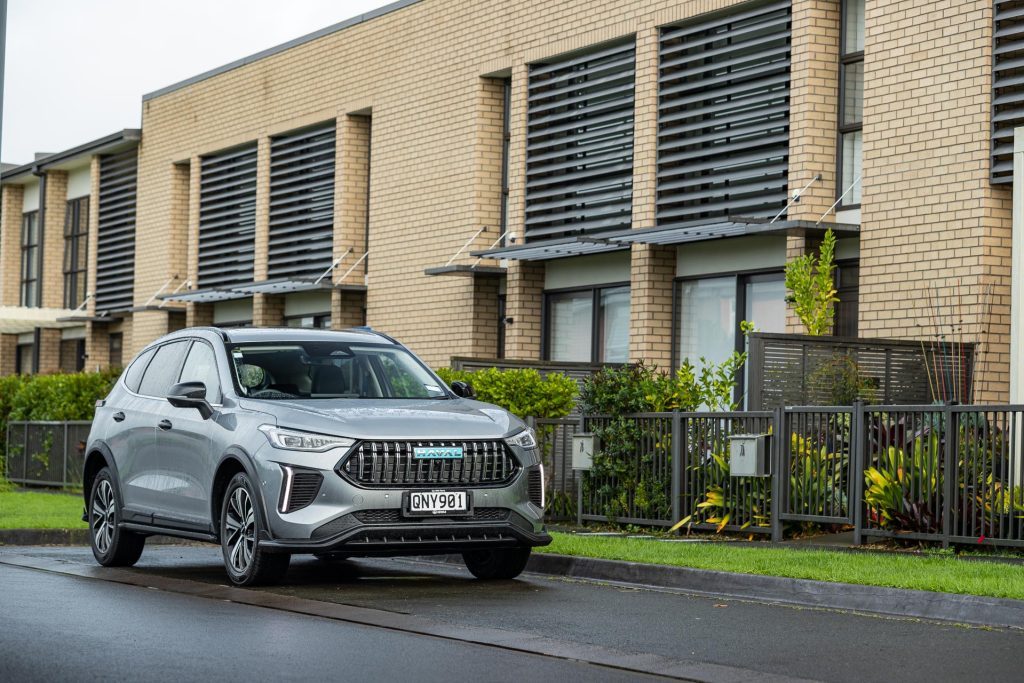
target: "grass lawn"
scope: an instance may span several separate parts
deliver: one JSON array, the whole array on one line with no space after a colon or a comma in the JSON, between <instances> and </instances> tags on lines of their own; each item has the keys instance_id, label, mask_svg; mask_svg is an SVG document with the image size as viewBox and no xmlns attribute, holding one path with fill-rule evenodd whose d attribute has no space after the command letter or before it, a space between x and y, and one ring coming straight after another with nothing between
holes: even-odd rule
<instances>
[{"instance_id":1,"label":"grass lawn","mask_svg":"<svg viewBox=\"0 0 1024 683\"><path fill-rule=\"evenodd\" d=\"M74 494L26 491L0 492L0 529L65 529L86 528L86 523L81 521L84 500L80 494Z\"/></svg>"},{"instance_id":2,"label":"grass lawn","mask_svg":"<svg viewBox=\"0 0 1024 683\"><path fill-rule=\"evenodd\" d=\"M963 561L953 557L926 557L906 555L778 548L725 542L693 543L675 543L617 537L590 537L554 532L551 546L536 549L540 552L732 572L963 594L1024 599L1024 565Z\"/></svg>"}]
</instances>

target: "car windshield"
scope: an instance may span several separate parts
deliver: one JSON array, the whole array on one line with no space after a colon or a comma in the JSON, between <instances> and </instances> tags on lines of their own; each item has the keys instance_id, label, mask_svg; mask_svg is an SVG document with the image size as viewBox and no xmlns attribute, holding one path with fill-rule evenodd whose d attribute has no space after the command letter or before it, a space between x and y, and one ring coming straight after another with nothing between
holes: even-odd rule
<instances>
[{"instance_id":1,"label":"car windshield","mask_svg":"<svg viewBox=\"0 0 1024 683\"><path fill-rule=\"evenodd\" d=\"M445 399L450 397L443 385L411 354L400 347L336 342L291 342L285 343L240 344L230 347L234 380L240 396L262 399Z\"/></svg>"}]
</instances>

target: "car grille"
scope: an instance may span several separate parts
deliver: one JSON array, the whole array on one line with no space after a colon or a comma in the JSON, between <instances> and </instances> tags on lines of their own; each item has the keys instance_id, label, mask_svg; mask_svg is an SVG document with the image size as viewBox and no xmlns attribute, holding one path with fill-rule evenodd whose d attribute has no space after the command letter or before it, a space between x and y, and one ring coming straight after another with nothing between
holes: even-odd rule
<instances>
[{"instance_id":1,"label":"car grille","mask_svg":"<svg viewBox=\"0 0 1024 683\"><path fill-rule=\"evenodd\" d=\"M509 482L520 469L504 442L499 440L479 441L366 441L359 443L338 468L339 474L358 485L368 487L425 487L449 484L454 485L493 486ZM451 459L412 458L413 447L459 447L463 448L464 457Z\"/></svg>"},{"instance_id":2,"label":"car grille","mask_svg":"<svg viewBox=\"0 0 1024 683\"><path fill-rule=\"evenodd\" d=\"M454 519L460 521L503 521L509 518L509 510L504 508L476 508L471 515L452 515L433 517L423 517L409 518L403 517L400 509L378 509L358 511L354 514L357 519L365 524L419 523L424 521L432 523L445 519Z\"/></svg>"},{"instance_id":3,"label":"car grille","mask_svg":"<svg viewBox=\"0 0 1024 683\"><path fill-rule=\"evenodd\" d=\"M288 513L304 508L314 501L321 487L322 477L319 472L295 470L292 480L291 489L287 507L283 512Z\"/></svg>"}]
</instances>

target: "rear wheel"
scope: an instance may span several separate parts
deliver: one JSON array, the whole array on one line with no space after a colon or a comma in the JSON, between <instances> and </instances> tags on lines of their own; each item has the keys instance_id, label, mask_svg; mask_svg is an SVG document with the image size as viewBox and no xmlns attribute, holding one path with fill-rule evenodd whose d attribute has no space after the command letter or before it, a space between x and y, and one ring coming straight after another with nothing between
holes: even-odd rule
<instances>
[{"instance_id":1,"label":"rear wheel","mask_svg":"<svg viewBox=\"0 0 1024 683\"><path fill-rule=\"evenodd\" d=\"M145 543L145 536L120 528L121 507L112 473L109 468L104 467L97 474L93 482L89 500L88 513L91 546L93 554L98 563L104 566L132 566L137 562L143 551Z\"/></svg>"},{"instance_id":2,"label":"rear wheel","mask_svg":"<svg viewBox=\"0 0 1024 683\"><path fill-rule=\"evenodd\" d=\"M487 550L478 550L463 552L463 559L470 572L478 579L487 580L513 579L522 573L525 568L531 553L531 548L526 547L519 548Z\"/></svg>"},{"instance_id":3,"label":"rear wheel","mask_svg":"<svg viewBox=\"0 0 1024 683\"><path fill-rule=\"evenodd\" d=\"M236 475L228 485L222 506L220 533L224 563L229 578L235 585L244 586L277 583L282 579L290 564L290 555L267 553L260 547L259 538L263 522L257 505L253 487L247 475L243 472Z\"/></svg>"}]
</instances>

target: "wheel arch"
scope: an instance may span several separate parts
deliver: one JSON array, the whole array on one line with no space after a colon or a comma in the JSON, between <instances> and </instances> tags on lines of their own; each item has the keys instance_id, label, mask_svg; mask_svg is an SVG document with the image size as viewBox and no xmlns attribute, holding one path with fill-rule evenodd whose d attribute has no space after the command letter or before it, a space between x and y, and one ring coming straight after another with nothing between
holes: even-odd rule
<instances>
[{"instance_id":1,"label":"wheel arch","mask_svg":"<svg viewBox=\"0 0 1024 683\"><path fill-rule=\"evenodd\" d=\"M102 442L97 442L89 446L83 463L82 478L82 485L84 505L87 510L94 480L99 472L104 467L109 468L113 475L114 484L118 498L122 505L124 500L121 490L121 484L115 460L108 446Z\"/></svg>"},{"instance_id":2,"label":"wheel arch","mask_svg":"<svg viewBox=\"0 0 1024 683\"><path fill-rule=\"evenodd\" d=\"M224 452L218 462L211 487L210 504L210 514L215 537L220 541L220 518L224 495L232 478L240 472L244 472L249 477L268 535L269 525L260 477L257 469L250 455L240 448L234 447Z\"/></svg>"}]
</instances>

